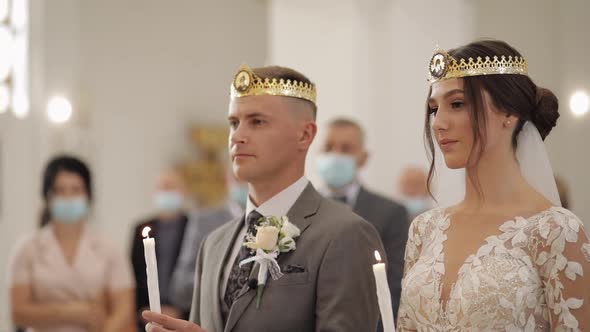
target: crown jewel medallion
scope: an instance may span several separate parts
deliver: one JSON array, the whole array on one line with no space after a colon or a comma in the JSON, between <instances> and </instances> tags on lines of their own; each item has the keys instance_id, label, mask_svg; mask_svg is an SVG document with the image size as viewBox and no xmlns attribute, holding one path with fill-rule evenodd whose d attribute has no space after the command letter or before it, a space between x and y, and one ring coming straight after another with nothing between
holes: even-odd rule
<instances>
[{"instance_id":1,"label":"crown jewel medallion","mask_svg":"<svg viewBox=\"0 0 590 332\"><path fill-rule=\"evenodd\" d=\"M456 59L443 50L436 50L429 63L429 76L428 80L431 84L440 81L452 78L458 78L470 76L475 76L501 74L513 74L528 75L528 63L523 57L513 56L499 56L470 58L466 59L462 58Z\"/></svg>"},{"instance_id":2,"label":"crown jewel medallion","mask_svg":"<svg viewBox=\"0 0 590 332\"><path fill-rule=\"evenodd\" d=\"M252 76L250 72L246 70L240 70L235 76L233 84L234 88L238 91L243 93L244 92L248 90L251 84L252 80Z\"/></svg>"}]
</instances>

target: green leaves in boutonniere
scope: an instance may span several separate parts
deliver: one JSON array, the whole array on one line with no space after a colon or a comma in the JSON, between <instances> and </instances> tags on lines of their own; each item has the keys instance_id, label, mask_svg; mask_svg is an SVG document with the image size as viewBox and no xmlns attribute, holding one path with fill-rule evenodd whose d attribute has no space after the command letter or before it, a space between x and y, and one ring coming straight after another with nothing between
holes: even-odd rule
<instances>
[{"instance_id":1,"label":"green leaves in boutonniere","mask_svg":"<svg viewBox=\"0 0 590 332\"><path fill-rule=\"evenodd\" d=\"M243 245L255 251L255 256L246 259L240 262L240 266L251 262L255 262L260 265L258 276L257 298L256 307L260 308L261 299L269 272L273 280L277 280L283 275L277 262L277 258L280 253L284 253L292 251L296 249L295 238L299 237L300 231L298 227L291 223L287 217L266 216L261 218L256 229L256 236L248 234Z\"/></svg>"}]
</instances>

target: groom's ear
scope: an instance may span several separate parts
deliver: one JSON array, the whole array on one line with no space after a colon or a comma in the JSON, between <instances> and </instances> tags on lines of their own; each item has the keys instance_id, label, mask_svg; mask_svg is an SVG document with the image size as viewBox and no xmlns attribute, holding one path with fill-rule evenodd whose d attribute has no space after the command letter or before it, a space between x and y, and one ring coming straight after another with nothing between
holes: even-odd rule
<instances>
[{"instance_id":1,"label":"groom's ear","mask_svg":"<svg viewBox=\"0 0 590 332\"><path fill-rule=\"evenodd\" d=\"M302 124L302 128L298 144L301 151L307 151L313 142L317 133L317 124L313 121L306 121Z\"/></svg>"}]
</instances>

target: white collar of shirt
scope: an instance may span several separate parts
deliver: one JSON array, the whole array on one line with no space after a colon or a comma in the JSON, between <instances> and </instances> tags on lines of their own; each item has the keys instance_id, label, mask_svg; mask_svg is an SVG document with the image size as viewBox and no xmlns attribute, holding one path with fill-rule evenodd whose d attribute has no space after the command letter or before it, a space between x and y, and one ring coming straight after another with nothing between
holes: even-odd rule
<instances>
[{"instance_id":1,"label":"white collar of shirt","mask_svg":"<svg viewBox=\"0 0 590 332\"><path fill-rule=\"evenodd\" d=\"M301 178L274 196L259 206L257 208L248 196L246 207L246 217L254 210L255 210L264 216L285 216L305 189L309 182L305 176L302 176Z\"/></svg>"},{"instance_id":2,"label":"white collar of shirt","mask_svg":"<svg viewBox=\"0 0 590 332\"><path fill-rule=\"evenodd\" d=\"M344 187L337 190L333 190L327 186L322 188L320 191L325 197L328 197L333 199L339 196L346 196L346 201L349 206L355 206L361 186L359 181L355 180Z\"/></svg>"}]
</instances>

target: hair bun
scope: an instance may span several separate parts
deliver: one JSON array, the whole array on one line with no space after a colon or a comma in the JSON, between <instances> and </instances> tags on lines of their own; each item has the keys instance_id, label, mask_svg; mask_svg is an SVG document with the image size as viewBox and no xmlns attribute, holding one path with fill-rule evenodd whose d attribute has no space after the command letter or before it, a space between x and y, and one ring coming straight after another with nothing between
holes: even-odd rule
<instances>
[{"instance_id":1,"label":"hair bun","mask_svg":"<svg viewBox=\"0 0 590 332\"><path fill-rule=\"evenodd\" d=\"M539 87L538 86L536 94L536 108L532 115L532 121L537 128L543 140L548 136L552 129L556 124L559 117L558 107L559 105L558 100L554 93L547 89Z\"/></svg>"}]
</instances>

